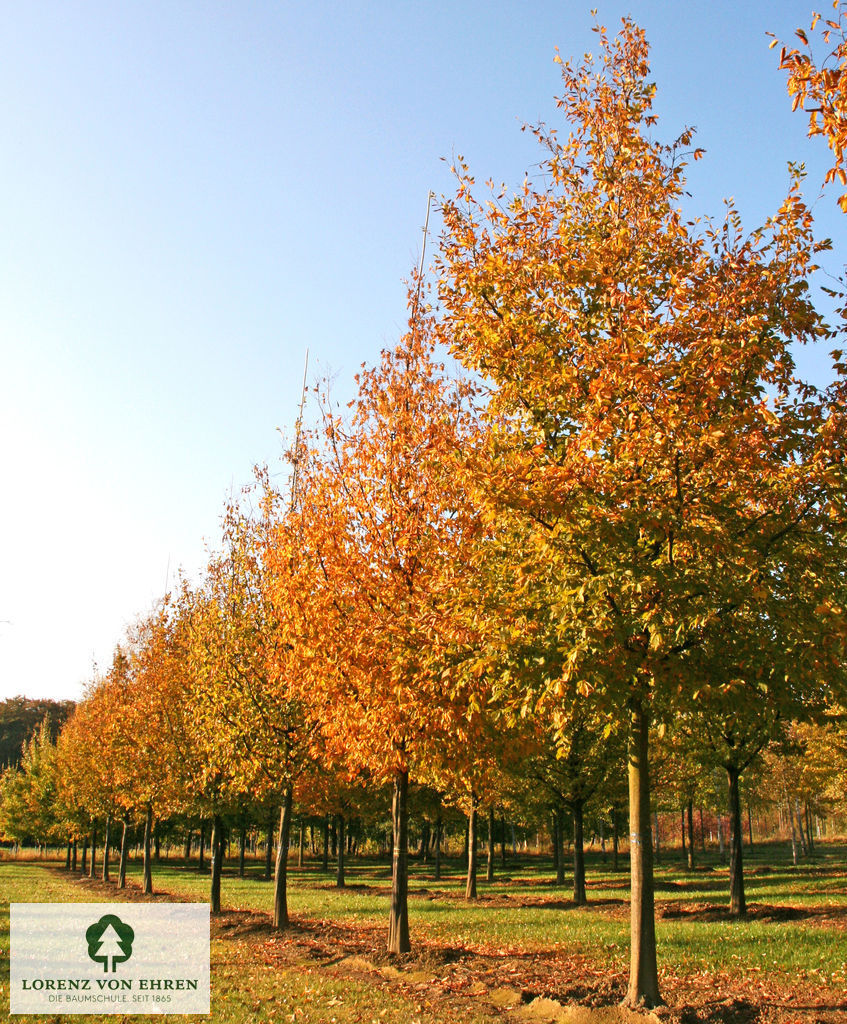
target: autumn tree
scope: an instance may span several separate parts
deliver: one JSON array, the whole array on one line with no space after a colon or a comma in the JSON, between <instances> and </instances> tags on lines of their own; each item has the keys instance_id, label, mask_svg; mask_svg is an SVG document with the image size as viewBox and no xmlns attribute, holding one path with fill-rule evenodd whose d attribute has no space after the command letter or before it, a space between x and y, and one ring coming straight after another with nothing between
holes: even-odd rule
<instances>
[{"instance_id":1,"label":"autumn tree","mask_svg":"<svg viewBox=\"0 0 847 1024\"><path fill-rule=\"evenodd\" d=\"M541 125L534 131L545 152L540 189L528 182L507 202L504 191L480 201L470 170L459 161L457 197L443 202L444 231L439 265L444 337L456 357L491 384L492 445L483 483L492 505L516 510L528 519L559 577L554 607L568 659L549 699L568 702L579 689L593 693L628 722L632 901L629 1006L660 1003L656 957L650 825L649 738L651 724L690 706L693 690L682 656L742 610L760 606L764 582L776 571L807 571L809 595L820 605L832 586L823 568L836 537L828 530L831 452L819 441L828 410L813 389L796 381L791 346L821 337L824 329L808 298L807 276L814 270L813 224L796 185L766 227L746 236L731 205L724 223L687 223L680 210L691 130L669 146L656 142L647 46L643 32L626 19L615 40L599 27L600 57L562 66L564 93L559 101L571 133L566 141Z\"/></svg>"},{"instance_id":2,"label":"autumn tree","mask_svg":"<svg viewBox=\"0 0 847 1024\"><path fill-rule=\"evenodd\" d=\"M795 33L800 45L782 46L780 52L780 68L788 72L788 90L793 99L793 110L801 109L809 114L808 137L823 136L833 154L833 161L825 176L825 185L837 181L847 186L847 171L845 167L845 149L847 145L847 5L841 0L833 0L832 6L835 16L823 19L817 12L813 15L810 31L813 35L817 30L820 41L827 51L822 58L814 56L808 33L798 28ZM840 208L847 213L847 192L838 198ZM778 46L778 40L774 39L771 46Z\"/></svg>"},{"instance_id":3,"label":"autumn tree","mask_svg":"<svg viewBox=\"0 0 847 1024\"><path fill-rule=\"evenodd\" d=\"M231 502L225 511L222 549L210 559L204 589L185 598L188 667L195 682L188 700L193 713L189 729L202 775L196 779L196 797L207 803L220 832L220 818L225 807L272 801L280 806L274 898L274 928L287 928L287 860L294 785L308 758L315 722L301 693L294 640L299 614L291 569L293 534L282 517L273 518L279 496L271 493L266 474L260 478L260 511L252 516L245 507ZM219 867L214 873L213 907L220 910Z\"/></svg>"},{"instance_id":4,"label":"autumn tree","mask_svg":"<svg viewBox=\"0 0 847 1024\"><path fill-rule=\"evenodd\" d=\"M305 554L313 635L301 645L308 652L310 683L328 745L352 765L366 769L374 780L393 783L393 875L388 947L394 954L409 951L407 891L409 776L421 772L445 737L460 737L466 698L444 682L438 651L442 649L443 609L452 588L464 577L466 545L479 527L456 472L458 453L471 437L463 387L449 380L433 359L428 326L420 321L395 350L385 352L379 365L360 374L350 423L326 406L322 456L304 464Z\"/></svg>"},{"instance_id":5,"label":"autumn tree","mask_svg":"<svg viewBox=\"0 0 847 1024\"><path fill-rule=\"evenodd\" d=\"M50 837L60 831L56 808L57 776L55 745L52 740L50 720L45 715L40 725L23 745L18 766L8 766L0 777L0 833L6 840L22 843L30 841L40 844L46 843Z\"/></svg>"}]
</instances>

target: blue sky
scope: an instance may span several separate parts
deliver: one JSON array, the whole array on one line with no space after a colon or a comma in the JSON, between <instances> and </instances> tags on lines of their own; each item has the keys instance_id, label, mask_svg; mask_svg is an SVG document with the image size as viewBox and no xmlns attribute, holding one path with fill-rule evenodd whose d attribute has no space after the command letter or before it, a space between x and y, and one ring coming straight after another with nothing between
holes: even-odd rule
<instances>
[{"instance_id":1,"label":"blue sky","mask_svg":"<svg viewBox=\"0 0 847 1024\"><path fill-rule=\"evenodd\" d=\"M427 191L450 192L449 160L461 152L478 175L517 184L541 157L520 123L558 120L553 99L560 88L553 47L566 58L596 48L589 2L401 2L68 2L29 0L0 10L0 398L3 566L0 581L0 644L0 695L78 696L95 660L105 668L127 624L150 607L179 563L192 572L203 564L227 491L249 480L254 462L276 461L294 421L306 347L316 373L333 372L339 395L349 394L353 371L399 337L405 318L405 280L418 258ZM723 197L733 195L749 228L775 211L788 186L787 160L805 160L820 229L843 252L844 221L831 194L816 200L828 153L822 142L806 140L804 118L793 114L766 30L786 39L812 15L806 2L633 2L600 5L598 17L613 31L627 12L648 31L662 138L695 124L707 157L689 170L690 212L721 215ZM826 375L826 359L811 355L803 360L818 381Z\"/></svg>"}]
</instances>

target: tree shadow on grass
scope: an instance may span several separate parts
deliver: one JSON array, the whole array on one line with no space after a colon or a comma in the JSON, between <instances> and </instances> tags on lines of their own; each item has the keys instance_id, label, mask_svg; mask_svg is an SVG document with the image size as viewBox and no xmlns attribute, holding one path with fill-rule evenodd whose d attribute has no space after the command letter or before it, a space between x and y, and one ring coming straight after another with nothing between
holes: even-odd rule
<instances>
[{"instance_id":1,"label":"tree shadow on grass","mask_svg":"<svg viewBox=\"0 0 847 1024\"><path fill-rule=\"evenodd\" d=\"M668 902L658 906L658 916L665 920L681 920L693 922L735 922L752 921L768 923L796 922L803 921L814 925L841 928L847 928L847 907L777 905L754 903L748 904L746 917L740 918L732 915L728 905L724 904Z\"/></svg>"}]
</instances>

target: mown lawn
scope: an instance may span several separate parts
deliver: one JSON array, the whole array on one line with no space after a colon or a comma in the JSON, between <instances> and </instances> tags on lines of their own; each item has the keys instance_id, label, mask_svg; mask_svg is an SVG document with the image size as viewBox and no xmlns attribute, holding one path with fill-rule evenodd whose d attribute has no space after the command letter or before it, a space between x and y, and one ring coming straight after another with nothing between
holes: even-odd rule
<instances>
[{"instance_id":1,"label":"mown lawn","mask_svg":"<svg viewBox=\"0 0 847 1024\"><path fill-rule=\"evenodd\" d=\"M295 927L282 937L268 927L273 885L262 879L262 865L252 862L243 880L228 863L222 889L225 912L212 926L213 1020L226 1024L244 1021L361 1022L471 1024L520 1018L539 996L609 1008L620 999L626 982L629 934L626 873L613 873L598 855L589 858L589 907L579 908L570 901L570 888L555 888L550 863L532 856L510 861L493 883L480 882L477 903L463 900L464 879L457 863L447 862L441 881L434 880L431 865L413 864L410 888L410 919L414 953L394 961L384 953L390 866L365 859L349 861L343 890L315 864L290 871L290 909ZM704 857L694 873L685 872L672 850L657 868L657 929L663 989L672 1015L681 1021L733 1020L739 1006L771 1005L768 1017L749 1013L747 1020L847 1020L847 1002L840 1002L847 985L847 846L830 844L820 849L813 862L793 867L784 846L761 846L748 861L749 920L728 919L727 867ZM2 1007L8 1008L8 926L10 901L83 901L138 898L139 863L131 864L127 893L66 874L58 864L6 859L0 865L0 946L3 952ZM154 867L154 888L178 899L206 901L210 879L193 865L163 860ZM50 1016L30 1020L59 1021L69 1018Z\"/></svg>"}]
</instances>

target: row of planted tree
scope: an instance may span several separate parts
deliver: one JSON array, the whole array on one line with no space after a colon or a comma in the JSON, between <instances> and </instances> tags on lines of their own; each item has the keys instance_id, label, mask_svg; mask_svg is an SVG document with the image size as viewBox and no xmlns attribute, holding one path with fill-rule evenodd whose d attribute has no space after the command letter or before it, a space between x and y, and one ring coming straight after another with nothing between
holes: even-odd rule
<instances>
[{"instance_id":1,"label":"row of planted tree","mask_svg":"<svg viewBox=\"0 0 847 1024\"><path fill-rule=\"evenodd\" d=\"M815 308L808 283L829 244L817 242L797 171L787 198L766 225L746 235L731 204L721 223L687 220L681 211L692 130L667 146L656 141L646 41L627 20L615 39L598 26L600 57L562 66L567 142L543 125L533 129L543 150L539 188L528 181L512 197L493 187L480 199L470 169L456 161L457 195L440 203L443 229L431 279L411 282L409 331L376 367L361 370L349 409L317 387L313 429L296 429L289 486L278 490L267 471L223 516L223 540L200 582L182 582L131 632L63 730L56 749L67 814L142 818L148 850L156 820L191 811L214 821L213 859L220 859L223 817L245 801L279 806L273 923L287 925L286 875L293 805L326 808L350 787L391 789L393 873L388 945L397 954L409 950L407 898L410 781L467 810L473 859L478 808L545 799L569 808L578 851L585 807L594 799L613 830L626 819L631 877L631 1006L659 1002L654 923L651 764L690 799L715 765L726 773L733 911L744 914L740 781L773 742L829 751L831 775L843 770L842 708L845 701L845 363L833 352L833 384L819 388L798 377L793 352L837 335ZM793 791L780 781L794 822Z\"/></svg>"},{"instance_id":2,"label":"row of planted tree","mask_svg":"<svg viewBox=\"0 0 847 1024\"><path fill-rule=\"evenodd\" d=\"M0 835L18 855L29 845L45 855L64 856L66 869L110 881L118 857L117 885L125 887L127 862L140 854L149 886L153 872L146 862L172 861L175 850L186 865L194 858L199 872L212 871L214 892L220 896L218 873L236 848L237 874L244 878L248 864L262 863L265 881L272 877L276 806L245 796L219 815L219 832L213 820L201 818L202 804L191 803L182 814L154 817L151 843L145 843L146 816L134 814L103 792L81 791L69 765L65 739L56 745L46 720L24 745L21 759L0 777ZM564 885L568 852L573 859L573 899L578 905L587 902L585 848L596 849L595 864L615 873L621 869L629 841L618 831L623 815L610 777L592 794L580 785L568 787L537 756L497 786L497 806L488 801L484 837L457 797L422 786L412 787L408 841L421 867L435 880L441 880L443 859L458 860L466 874L465 896L475 899L478 856L469 856L471 824L487 859L486 879L493 882L498 855L503 868L551 856L556 885ZM816 839L842 829L845 817L844 781L847 764L843 729L795 723L781 741L771 742L747 771L746 820L748 850L773 838L791 840L794 861L814 854ZM673 744L665 742L651 765L659 810L653 812L653 851L657 864L667 856L693 870L702 853L705 864L726 863L728 824L726 789L712 755L687 745L688 772ZM322 872L334 871L338 888L345 885L345 864L350 856L380 860L391 856L390 802L386 790L349 783L327 787L325 777L320 787L299 785L288 854L299 866L319 862ZM223 847L221 860L210 859L219 841Z\"/></svg>"}]
</instances>

